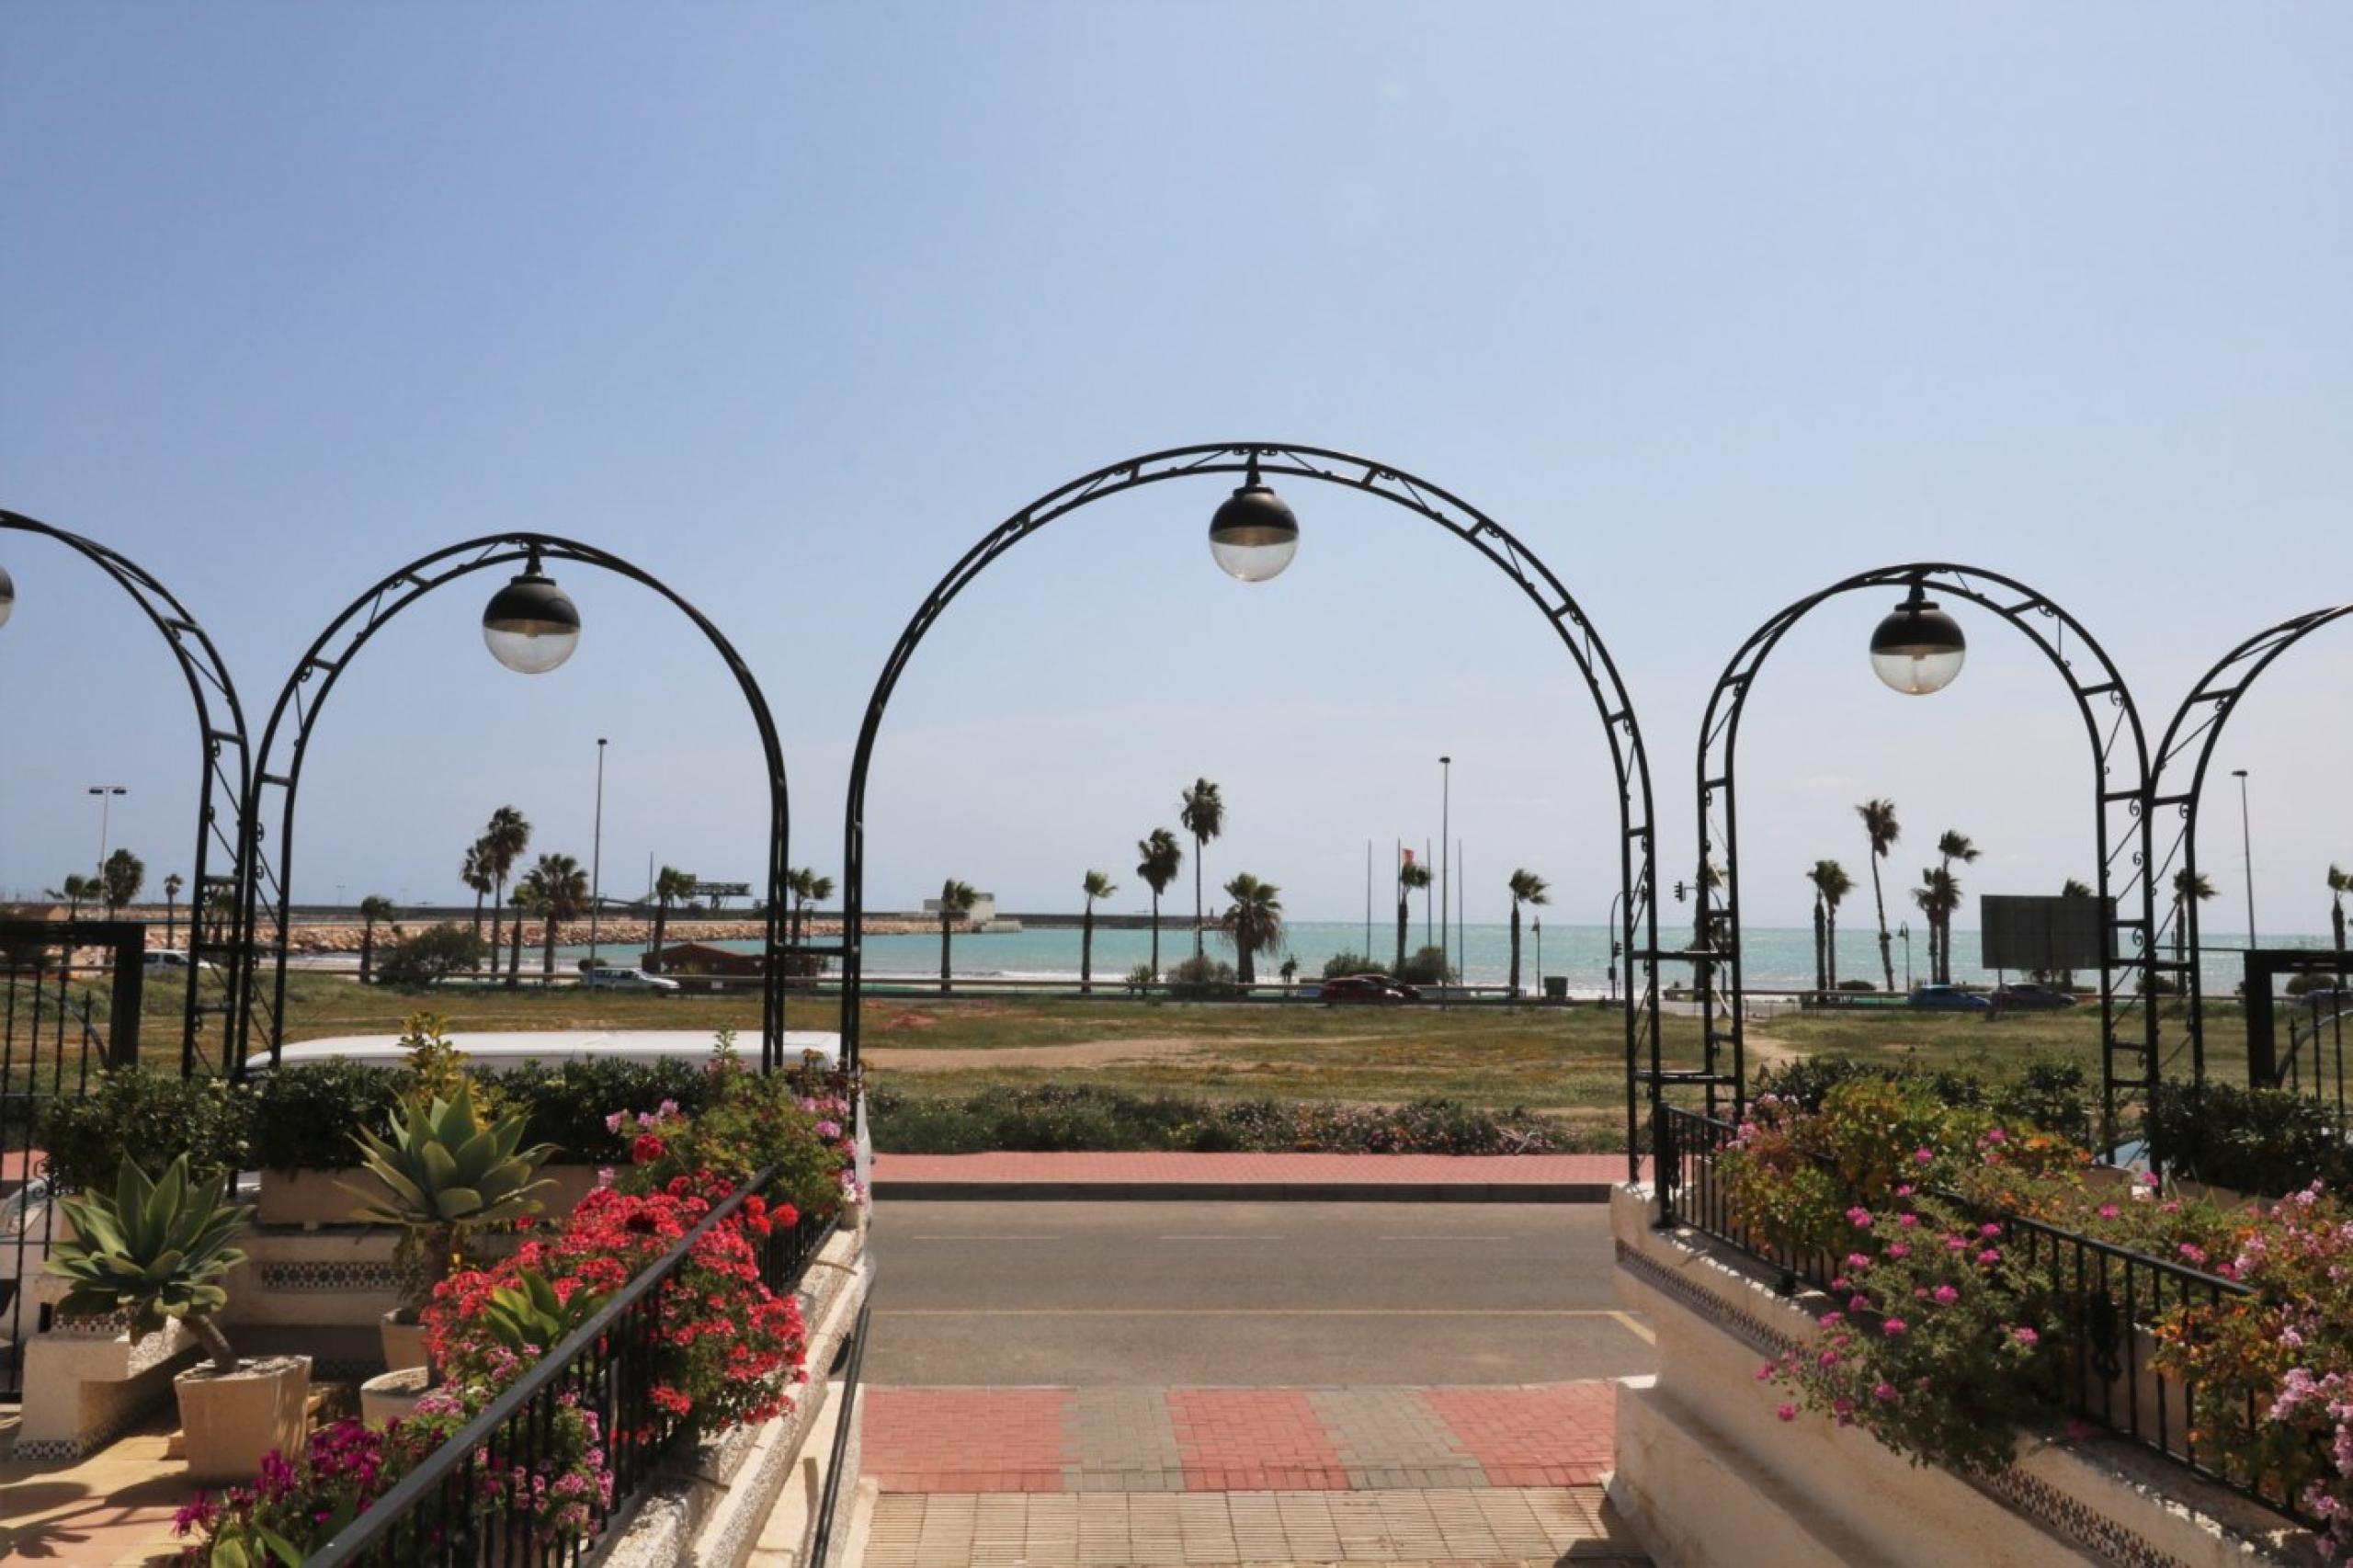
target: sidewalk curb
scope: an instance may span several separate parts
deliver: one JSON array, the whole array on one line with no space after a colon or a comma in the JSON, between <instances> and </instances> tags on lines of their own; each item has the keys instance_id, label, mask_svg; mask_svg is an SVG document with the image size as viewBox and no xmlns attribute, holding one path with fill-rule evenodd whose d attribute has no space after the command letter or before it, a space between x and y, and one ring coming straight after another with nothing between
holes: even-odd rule
<instances>
[{"instance_id":1,"label":"sidewalk curb","mask_svg":"<svg viewBox=\"0 0 2353 1568\"><path fill-rule=\"evenodd\" d=\"M876 1200L939 1201L1241 1201L1606 1204L1613 1184L1595 1181L1503 1183L1475 1182L1328 1182L1256 1183L1213 1181L1034 1181L978 1179L964 1181L877 1178L873 1189Z\"/></svg>"}]
</instances>

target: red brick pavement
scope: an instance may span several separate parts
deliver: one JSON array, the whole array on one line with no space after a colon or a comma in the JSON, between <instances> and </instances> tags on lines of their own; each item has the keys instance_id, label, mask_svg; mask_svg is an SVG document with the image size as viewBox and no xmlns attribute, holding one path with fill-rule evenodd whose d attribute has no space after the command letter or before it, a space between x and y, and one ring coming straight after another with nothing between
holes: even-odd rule
<instances>
[{"instance_id":1,"label":"red brick pavement","mask_svg":"<svg viewBox=\"0 0 2353 1568\"><path fill-rule=\"evenodd\" d=\"M1179 1456L1173 1470L1165 1454L1081 1453L1076 1392L1069 1389L921 1389L877 1387L866 1406L863 1468L887 1492L959 1493L1076 1490L1115 1483L1134 1491L1349 1490L1351 1468L1332 1407L1322 1411L1306 1389L1160 1389L1132 1392L1165 1402ZM1614 1385L1595 1381L1532 1386L1365 1389L1350 1391L1347 1405L1359 1420L1395 1434L1382 1458L1354 1469L1447 1470L1446 1484L1501 1487L1589 1485L1610 1467L1614 1427Z\"/></svg>"},{"instance_id":2,"label":"red brick pavement","mask_svg":"<svg viewBox=\"0 0 2353 1568\"><path fill-rule=\"evenodd\" d=\"M1460 1387L1420 1390L1423 1400L1484 1470L1489 1486L1574 1485L1594 1483L1610 1466L1614 1437L1614 1385L1600 1381L1523 1387Z\"/></svg>"}]
</instances>

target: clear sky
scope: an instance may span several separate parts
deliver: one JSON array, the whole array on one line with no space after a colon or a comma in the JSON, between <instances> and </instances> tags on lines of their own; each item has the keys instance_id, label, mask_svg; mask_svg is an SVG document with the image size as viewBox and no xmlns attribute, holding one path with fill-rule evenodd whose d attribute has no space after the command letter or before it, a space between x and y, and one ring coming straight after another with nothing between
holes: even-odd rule
<instances>
[{"instance_id":1,"label":"clear sky","mask_svg":"<svg viewBox=\"0 0 2353 1568\"><path fill-rule=\"evenodd\" d=\"M1627 674L1653 758L1667 877L1688 874L1693 744L1709 686L1740 638L1779 605L1852 571L1926 555L2006 570L2068 604L2124 665L2153 733L2211 657L2279 616L2353 598L2353 11L2340 5L1158 6L32 5L0 8L0 504L116 544L178 589L224 646L256 730L301 648L362 586L429 548L507 528L568 534L632 556L704 608L743 647L779 713L793 783L795 862L839 872L843 781L868 692L906 616L966 546L1032 497L1097 464L1185 442L1263 437L1357 449L1447 484L1521 534L1573 585ZM1476 555L1407 513L1329 487L1290 486L1305 540L1286 577L1244 588L1213 571L1201 533L1222 490L1208 480L1105 502L1028 540L959 600L919 652L887 717L869 812L870 905L907 907L955 874L1020 907L1074 906L1083 870L1108 869L1140 909L1133 846L1197 774L1222 782L1232 822L1208 869L1275 880L1298 917L1358 917L1366 842L1436 836L1444 751L1477 919L1500 918L1511 865L1552 877L1560 923L1602 919L1614 884L1613 808L1597 718L1541 619ZM605 884L640 888L649 855L717 879L758 876L763 814L753 734L735 690L685 622L631 584L569 572L588 634L564 670L529 680L493 666L475 631L485 578L426 600L356 663L316 734L301 811L297 894L457 899L460 853L494 805L520 805L548 846L589 858L596 736L609 736ZM1907 886L1945 826L1985 846L1971 892L2047 892L2091 869L2090 766L2080 723L2046 665L1983 615L1962 681L1933 701L1886 694L1862 656L1879 597L1822 609L1769 664L1745 726L1743 866L1753 919L1802 921L1806 863L1866 858L1854 801L1892 795L1908 827L1891 870ZM46 543L0 535L21 602L0 639L0 891L48 886L96 853L90 782L130 785L112 833L162 871L187 867L197 753L186 696L158 642L91 570ZM2281 664L2235 721L2218 766L2249 767L2264 928L2323 929L2328 861L2353 863L2353 621ZM2210 930L2244 923L2235 810L2209 817Z\"/></svg>"}]
</instances>

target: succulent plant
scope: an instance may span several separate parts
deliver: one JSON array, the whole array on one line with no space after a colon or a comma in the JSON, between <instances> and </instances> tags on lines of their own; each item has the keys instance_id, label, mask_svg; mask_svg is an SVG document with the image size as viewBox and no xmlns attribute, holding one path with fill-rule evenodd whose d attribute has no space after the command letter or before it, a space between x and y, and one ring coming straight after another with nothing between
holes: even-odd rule
<instances>
[{"instance_id":1,"label":"succulent plant","mask_svg":"<svg viewBox=\"0 0 2353 1568\"><path fill-rule=\"evenodd\" d=\"M404 1227L413 1247L423 1249L423 1278L414 1305L425 1299L456 1259L469 1233L538 1212L543 1205L537 1195L553 1184L535 1177L539 1166L554 1150L551 1144L520 1147L526 1119L517 1114L485 1125L475 1108L470 1085L461 1081L450 1098L422 1098L394 1108L389 1141L364 1131L355 1134L366 1168L388 1190L374 1192L346 1187L364 1202L352 1214L358 1221Z\"/></svg>"},{"instance_id":2,"label":"succulent plant","mask_svg":"<svg viewBox=\"0 0 2353 1568\"><path fill-rule=\"evenodd\" d=\"M185 1153L153 1181L128 1156L121 1163L113 1198L96 1192L59 1199L75 1229L74 1238L57 1244L44 1270L73 1282L61 1308L68 1313L100 1314L129 1307L134 1334L148 1335L178 1317L222 1371L234 1371L237 1358L212 1317L228 1301L220 1280L245 1258L230 1242L251 1216L252 1209L227 1201L227 1172L200 1184L191 1180Z\"/></svg>"},{"instance_id":3,"label":"succulent plant","mask_svg":"<svg viewBox=\"0 0 2353 1568\"><path fill-rule=\"evenodd\" d=\"M569 1301L560 1298L548 1278L533 1270L519 1270L515 1285L500 1286L492 1292L479 1313L482 1325L498 1343L520 1356L536 1356L560 1345L603 1304L604 1297L585 1288L575 1290Z\"/></svg>"}]
</instances>

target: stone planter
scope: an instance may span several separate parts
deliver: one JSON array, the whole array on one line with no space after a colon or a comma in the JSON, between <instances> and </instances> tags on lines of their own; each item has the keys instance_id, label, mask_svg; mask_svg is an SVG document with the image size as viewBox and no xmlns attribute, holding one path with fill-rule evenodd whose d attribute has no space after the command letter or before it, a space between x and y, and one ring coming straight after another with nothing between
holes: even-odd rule
<instances>
[{"instance_id":1,"label":"stone planter","mask_svg":"<svg viewBox=\"0 0 2353 1568\"><path fill-rule=\"evenodd\" d=\"M426 1368L428 1364L424 1326L419 1323L400 1322L400 1309L383 1314L380 1320L380 1332L385 1365L390 1371Z\"/></svg>"},{"instance_id":2,"label":"stone planter","mask_svg":"<svg viewBox=\"0 0 2353 1568\"><path fill-rule=\"evenodd\" d=\"M189 1479L199 1482L247 1483L258 1473L263 1458L271 1451L300 1452L306 1436L311 1357L299 1355L243 1359L234 1373L221 1373L208 1361L174 1378Z\"/></svg>"},{"instance_id":3,"label":"stone planter","mask_svg":"<svg viewBox=\"0 0 2353 1568\"><path fill-rule=\"evenodd\" d=\"M430 1388L429 1374L424 1366L411 1366L389 1371L362 1382L360 1392L361 1413L364 1423L371 1427L382 1428L412 1414L420 1397Z\"/></svg>"},{"instance_id":4,"label":"stone planter","mask_svg":"<svg viewBox=\"0 0 2353 1568\"><path fill-rule=\"evenodd\" d=\"M353 1223L352 1213L363 1201L347 1187L368 1193L385 1192L381 1183L362 1166L336 1170L263 1171L257 1199L257 1221L264 1225L316 1229L323 1226ZM544 1218L566 1215L597 1183L597 1167L581 1165L550 1165L539 1174L554 1185L541 1195Z\"/></svg>"}]
</instances>

